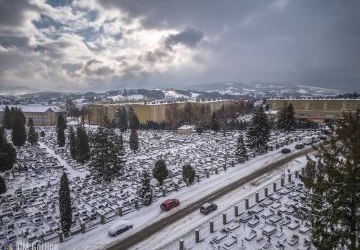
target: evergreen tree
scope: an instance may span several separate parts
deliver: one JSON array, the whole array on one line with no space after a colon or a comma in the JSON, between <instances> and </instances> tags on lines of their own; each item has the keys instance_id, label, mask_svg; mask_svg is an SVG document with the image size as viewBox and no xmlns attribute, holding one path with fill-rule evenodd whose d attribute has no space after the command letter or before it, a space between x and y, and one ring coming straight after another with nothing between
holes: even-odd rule
<instances>
[{"instance_id":1,"label":"evergreen tree","mask_svg":"<svg viewBox=\"0 0 360 250\"><path fill-rule=\"evenodd\" d=\"M191 184L193 183L195 179L196 173L192 166L189 164L187 164L183 166L182 171L182 175L184 182Z\"/></svg>"},{"instance_id":2,"label":"evergreen tree","mask_svg":"<svg viewBox=\"0 0 360 250\"><path fill-rule=\"evenodd\" d=\"M6 193L7 189L6 185L5 180L1 175L0 178L0 195Z\"/></svg>"},{"instance_id":3,"label":"evergreen tree","mask_svg":"<svg viewBox=\"0 0 360 250\"><path fill-rule=\"evenodd\" d=\"M238 160L238 162L242 163L246 161L248 158L247 154L247 150L244 143L243 136L241 135L239 135L237 142L237 146L235 154Z\"/></svg>"},{"instance_id":4,"label":"evergreen tree","mask_svg":"<svg viewBox=\"0 0 360 250\"><path fill-rule=\"evenodd\" d=\"M39 137L36 131L35 130L35 129L32 118L29 118L28 123L29 128L28 131L28 141L29 141L31 145L36 145L38 141L38 137Z\"/></svg>"},{"instance_id":5,"label":"evergreen tree","mask_svg":"<svg viewBox=\"0 0 360 250\"><path fill-rule=\"evenodd\" d=\"M73 127L70 127L69 130L69 136L68 138L69 142L70 154L72 158L72 159L76 159L76 142L75 133Z\"/></svg>"},{"instance_id":6,"label":"evergreen tree","mask_svg":"<svg viewBox=\"0 0 360 250\"><path fill-rule=\"evenodd\" d=\"M86 162L90 159L90 152L89 141L88 136L84 128L85 127L80 126L78 128L77 127L75 144L76 160L82 164Z\"/></svg>"},{"instance_id":7,"label":"evergreen tree","mask_svg":"<svg viewBox=\"0 0 360 250\"><path fill-rule=\"evenodd\" d=\"M315 247L319 249L347 249L354 250L360 248L360 237L359 233L360 223L360 147L360 112L359 110L354 114L344 114L344 119L338 121L337 127L335 132L327 145L320 145L316 153L316 160L308 159L304 175L300 177L309 193L304 203L307 212L300 213L311 223L311 240Z\"/></svg>"},{"instance_id":8,"label":"evergreen tree","mask_svg":"<svg viewBox=\"0 0 360 250\"><path fill-rule=\"evenodd\" d=\"M284 130L286 126L286 107L282 108L284 109L279 110L278 116L277 119L277 128L281 130Z\"/></svg>"},{"instance_id":9,"label":"evergreen tree","mask_svg":"<svg viewBox=\"0 0 360 250\"><path fill-rule=\"evenodd\" d=\"M286 117L287 122L287 126L285 127L285 131L292 131L294 129L295 125L295 118L294 109L292 103L290 103L287 108L286 116L287 118Z\"/></svg>"},{"instance_id":10,"label":"evergreen tree","mask_svg":"<svg viewBox=\"0 0 360 250\"><path fill-rule=\"evenodd\" d=\"M142 182L142 186L139 191L139 197L141 198L142 202L145 206L147 206L151 205L153 198L153 191L150 184L150 179L149 174L147 171L143 171Z\"/></svg>"},{"instance_id":11,"label":"evergreen tree","mask_svg":"<svg viewBox=\"0 0 360 250\"><path fill-rule=\"evenodd\" d=\"M153 176L159 183L161 187L163 184L163 182L167 177L169 173L167 169L165 161L162 159L158 159L160 160L157 160L153 169Z\"/></svg>"},{"instance_id":12,"label":"evergreen tree","mask_svg":"<svg viewBox=\"0 0 360 250\"><path fill-rule=\"evenodd\" d=\"M120 156L124 156L125 154L125 147L124 147L122 134L118 135L120 136L115 135L115 139L114 142L115 148L118 153ZM114 129L113 131L112 129L112 133L115 133Z\"/></svg>"},{"instance_id":13,"label":"evergreen tree","mask_svg":"<svg viewBox=\"0 0 360 250\"><path fill-rule=\"evenodd\" d=\"M24 145L26 141L25 117L21 110L19 109L15 109L13 113L12 130L12 141L14 145L19 147Z\"/></svg>"},{"instance_id":14,"label":"evergreen tree","mask_svg":"<svg viewBox=\"0 0 360 250\"><path fill-rule=\"evenodd\" d=\"M140 123L138 118L134 111L133 107L130 106L128 114L129 118L128 116L129 122L129 128L132 129L138 130L140 127Z\"/></svg>"},{"instance_id":15,"label":"evergreen tree","mask_svg":"<svg viewBox=\"0 0 360 250\"><path fill-rule=\"evenodd\" d=\"M137 130L133 129L132 128L129 140L130 148L130 149L134 151L134 154L139 148L139 144Z\"/></svg>"},{"instance_id":16,"label":"evergreen tree","mask_svg":"<svg viewBox=\"0 0 360 250\"><path fill-rule=\"evenodd\" d=\"M114 179L118 178L122 176L125 162L123 157L124 153L123 151L119 150L119 143L120 139L118 137L115 133L113 129L110 129L99 127L95 135L93 145L94 145L93 149L91 153L91 157L89 165L90 171L96 178L98 182L103 182L110 183Z\"/></svg>"},{"instance_id":17,"label":"evergreen tree","mask_svg":"<svg viewBox=\"0 0 360 250\"><path fill-rule=\"evenodd\" d=\"M119 107L115 114L114 121L116 127L120 129L121 132L125 132L127 130L128 126L128 117L126 109L123 107Z\"/></svg>"},{"instance_id":18,"label":"evergreen tree","mask_svg":"<svg viewBox=\"0 0 360 250\"><path fill-rule=\"evenodd\" d=\"M66 127L66 122L62 114L60 114L57 119L57 140L58 146L63 147L65 144L65 130L67 126Z\"/></svg>"},{"instance_id":19,"label":"evergreen tree","mask_svg":"<svg viewBox=\"0 0 360 250\"><path fill-rule=\"evenodd\" d=\"M70 232L70 228L72 223L72 218L71 201L69 185L68 177L67 177L66 173L63 173L63 174L60 181L59 200L60 216L61 227L64 234L66 235Z\"/></svg>"},{"instance_id":20,"label":"evergreen tree","mask_svg":"<svg viewBox=\"0 0 360 250\"><path fill-rule=\"evenodd\" d=\"M211 120L211 130L216 131L214 132L219 132L220 130L220 126L219 121L215 112L213 112Z\"/></svg>"},{"instance_id":21,"label":"evergreen tree","mask_svg":"<svg viewBox=\"0 0 360 250\"><path fill-rule=\"evenodd\" d=\"M294 111L292 103L288 104L290 105L284 107L280 112L278 116L277 125L278 129L284 130L284 131L288 132L294 129L295 127L295 122Z\"/></svg>"},{"instance_id":22,"label":"evergreen tree","mask_svg":"<svg viewBox=\"0 0 360 250\"><path fill-rule=\"evenodd\" d=\"M3 123L3 127L6 129L11 129L11 117L10 110L8 106L5 106L4 110Z\"/></svg>"},{"instance_id":23,"label":"evergreen tree","mask_svg":"<svg viewBox=\"0 0 360 250\"><path fill-rule=\"evenodd\" d=\"M265 152L267 149L267 144L269 139L270 133L270 126L266 115L262 107L260 107L260 108L256 110L254 116L252 117L251 124L247 132L247 137L249 148L254 150L257 152Z\"/></svg>"},{"instance_id":24,"label":"evergreen tree","mask_svg":"<svg viewBox=\"0 0 360 250\"><path fill-rule=\"evenodd\" d=\"M4 172L11 169L16 161L16 151L12 145L13 144L8 143L4 133L4 130L1 126L0 128L0 172Z\"/></svg>"}]
</instances>

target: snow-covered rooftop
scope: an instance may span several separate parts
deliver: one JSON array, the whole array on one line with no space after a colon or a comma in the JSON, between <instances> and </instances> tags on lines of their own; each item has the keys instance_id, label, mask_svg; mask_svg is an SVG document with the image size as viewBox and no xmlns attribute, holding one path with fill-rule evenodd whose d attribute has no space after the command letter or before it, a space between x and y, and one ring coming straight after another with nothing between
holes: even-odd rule
<instances>
[{"instance_id":1,"label":"snow-covered rooftop","mask_svg":"<svg viewBox=\"0 0 360 250\"><path fill-rule=\"evenodd\" d=\"M57 112L64 112L64 110L58 107L54 106L36 105L12 105L8 106L10 109L14 107L15 108L19 108L24 112L40 113L44 113L50 109L51 110L56 113ZM3 105L1 106L0 107L0 112L2 112L5 108L7 106Z\"/></svg>"}]
</instances>

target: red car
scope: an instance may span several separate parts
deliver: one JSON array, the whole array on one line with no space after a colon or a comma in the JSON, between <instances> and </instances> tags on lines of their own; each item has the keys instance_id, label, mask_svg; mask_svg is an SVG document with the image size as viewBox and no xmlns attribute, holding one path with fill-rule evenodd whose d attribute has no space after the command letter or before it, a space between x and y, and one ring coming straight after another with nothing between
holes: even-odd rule
<instances>
[{"instance_id":1,"label":"red car","mask_svg":"<svg viewBox=\"0 0 360 250\"><path fill-rule=\"evenodd\" d=\"M169 199L165 201L160 205L161 210L166 211L168 211L173 208L179 205L180 203L178 199Z\"/></svg>"}]
</instances>

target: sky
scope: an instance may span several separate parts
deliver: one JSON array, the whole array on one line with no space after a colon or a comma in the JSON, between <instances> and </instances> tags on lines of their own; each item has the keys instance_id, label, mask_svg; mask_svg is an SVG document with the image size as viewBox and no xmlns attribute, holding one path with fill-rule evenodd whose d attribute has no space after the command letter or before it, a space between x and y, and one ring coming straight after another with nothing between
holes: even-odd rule
<instances>
[{"instance_id":1,"label":"sky","mask_svg":"<svg viewBox=\"0 0 360 250\"><path fill-rule=\"evenodd\" d=\"M181 87L204 83L218 83L231 81L285 83L297 85L309 85L339 89L360 90L360 1L354 0L183 0L21 0L0 0L0 86L25 86L38 89L57 90L99 90L123 88Z\"/></svg>"}]
</instances>

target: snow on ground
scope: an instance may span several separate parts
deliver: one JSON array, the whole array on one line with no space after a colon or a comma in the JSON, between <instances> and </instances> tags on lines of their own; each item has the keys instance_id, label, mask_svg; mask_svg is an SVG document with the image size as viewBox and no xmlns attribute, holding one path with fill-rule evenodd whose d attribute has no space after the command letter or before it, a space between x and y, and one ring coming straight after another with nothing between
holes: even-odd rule
<instances>
[{"instance_id":1,"label":"snow on ground","mask_svg":"<svg viewBox=\"0 0 360 250\"><path fill-rule=\"evenodd\" d=\"M163 92L165 95L165 99L171 99L184 98L188 99L189 97L185 95L179 94L177 92L170 90L166 90L168 91L163 90Z\"/></svg>"},{"instance_id":2,"label":"snow on ground","mask_svg":"<svg viewBox=\"0 0 360 250\"><path fill-rule=\"evenodd\" d=\"M302 156L276 170L271 173L266 174L249 183L246 184L236 189L224 196L214 201L213 203L217 204L218 208L216 211L208 215L204 215L197 211L194 212L169 226L142 242L131 248L132 250L151 249L173 249L178 246L178 240L181 238L185 238L189 232L193 232L197 228L204 224L221 216L223 212L227 212L227 215L233 213L233 207L241 202L243 203L244 199L263 189L280 179L281 173L288 172L286 170L293 172L300 169L306 165L306 157ZM194 239L194 234L190 234L191 239ZM269 187L270 190L273 187Z\"/></svg>"},{"instance_id":3,"label":"snow on ground","mask_svg":"<svg viewBox=\"0 0 360 250\"><path fill-rule=\"evenodd\" d=\"M139 100L143 100L145 97L142 95L133 95L125 96L121 95L118 95L114 96L110 96L107 98L112 99L110 100L117 102L115 101L130 100L135 101Z\"/></svg>"},{"instance_id":4,"label":"snow on ground","mask_svg":"<svg viewBox=\"0 0 360 250\"><path fill-rule=\"evenodd\" d=\"M159 199L150 206L142 208L139 212L134 212L121 217L113 222L115 223L120 220L131 220L134 224L134 228L131 230L115 238L108 236L108 228L114 223L110 223L100 226L93 230L85 234L81 234L66 242L60 245L60 249L84 250L93 249L102 249L106 248L106 245L116 240L122 239L163 218L164 218L182 208L226 185L234 181L252 173L266 165L288 156L276 151L252 159L244 164L237 165L233 168L229 168L228 171L213 176L200 182L185 188L163 199ZM161 212L159 207L163 200L172 198L176 198L180 200L180 206L168 212ZM292 149L294 148L294 144L288 147Z\"/></svg>"},{"instance_id":5,"label":"snow on ground","mask_svg":"<svg viewBox=\"0 0 360 250\"><path fill-rule=\"evenodd\" d=\"M54 150L49 147L44 143L43 142L39 142L39 144L40 148L44 148L49 155L55 158L59 161L60 165L64 166L66 169L66 171L65 171L70 177L72 179L76 177L79 177L84 178L88 172L89 171L81 171L77 170L70 166L69 165L68 163L57 154L56 154Z\"/></svg>"}]
</instances>

